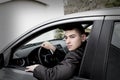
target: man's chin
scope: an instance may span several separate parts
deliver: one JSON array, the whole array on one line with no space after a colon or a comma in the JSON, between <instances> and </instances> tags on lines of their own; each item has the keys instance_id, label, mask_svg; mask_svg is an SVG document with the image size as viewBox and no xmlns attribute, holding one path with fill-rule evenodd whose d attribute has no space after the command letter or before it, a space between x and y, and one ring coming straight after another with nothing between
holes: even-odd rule
<instances>
[{"instance_id":1,"label":"man's chin","mask_svg":"<svg viewBox=\"0 0 120 80\"><path fill-rule=\"evenodd\" d=\"M69 51L73 51L73 49L68 49Z\"/></svg>"}]
</instances>

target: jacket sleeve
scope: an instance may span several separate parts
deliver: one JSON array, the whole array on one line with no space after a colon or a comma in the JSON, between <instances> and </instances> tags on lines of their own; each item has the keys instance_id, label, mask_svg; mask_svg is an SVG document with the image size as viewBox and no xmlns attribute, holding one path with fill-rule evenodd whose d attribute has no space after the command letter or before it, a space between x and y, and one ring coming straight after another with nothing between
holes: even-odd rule
<instances>
[{"instance_id":1,"label":"jacket sleeve","mask_svg":"<svg viewBox=\"0 0 120 80\"><path fill-rule=\"evenodd\" d=\"M81 60L81 55L80 57L77 53L73 52L69 52L71 53L68 53L63 61L57 65L52 68L47 68L41 65L40 65L34 69L33 74L33 76L40 80L67 80L71 78L75 73L75 70L77 66L78 65L80 60Z\"/></svg>"},{"instance_id":2,"label":"jacket sleeve","mask_svg":"<svg viewBox=\"0 0 120 80\"><path fill-rule=\"evenodd\" d=\"M66 53L64 51L57 49L56 49L53 55L54 56L57 58L58 62L61 62L65 57Z\"/></svg>"}]
</instances>

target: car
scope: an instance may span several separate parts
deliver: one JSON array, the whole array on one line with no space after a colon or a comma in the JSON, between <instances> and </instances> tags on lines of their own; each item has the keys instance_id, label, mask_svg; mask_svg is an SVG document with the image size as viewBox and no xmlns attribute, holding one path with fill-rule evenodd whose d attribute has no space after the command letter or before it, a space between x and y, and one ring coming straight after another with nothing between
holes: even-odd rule
<instances>
[{"instance_id":1,"label":"car","mask_svg":"<svg viewBox=\"0 0 120 80\"><path fill-rule=\"evenodd\" d=\"M42 63L40 61L42 60L40 54L41 56L40 51L42 51L42 53L46 52L51 55L51 52L43 49L44 50L40 50L40 45L45 41L49 41L58 48L65 52L67 55L67 49L63 38L57 39L50 39L44 40L43 38L47 37L50 31L52 31L60 28L66 24L70 23L75 24L81 24L85 29L87 36L87 43L81 64L78 77L75 77L74 80L120 80L120 9L119 7L117 8L107 8L98 10L94 10L82 12L66 15L65 16L50 20L43 23L26 32L15 40L9 44L3 49L0 52L0 80L36 80L38 79L34 78L32 73L31 72L27 72L25 71L25 67L30 65ZM49 68L49 62L48 64L44 66L48 66ZM42 35L47 33L47 35L42 36ZM51 61L50 65L52 65ZM45 61L44 59L43 62Z\"/></svg>"}]
</instances>

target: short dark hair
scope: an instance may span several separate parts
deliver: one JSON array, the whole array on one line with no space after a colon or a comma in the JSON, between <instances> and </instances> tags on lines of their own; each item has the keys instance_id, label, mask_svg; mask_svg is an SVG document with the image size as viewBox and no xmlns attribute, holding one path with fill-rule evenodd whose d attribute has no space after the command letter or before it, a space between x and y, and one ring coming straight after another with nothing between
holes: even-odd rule
<instances>
[{"instance_id":1,"label":"short dark hair","mask_svg":"<svg viewBox=\"0 0 120 80\"><path fill-rule=\"evenodd\" d=\"M67 30L71 30L76 29L78 30L80 34L85 34L85 30L80 23L69 23L62 25L61 29L65 31Z\"/></svg>"}]
</instances>

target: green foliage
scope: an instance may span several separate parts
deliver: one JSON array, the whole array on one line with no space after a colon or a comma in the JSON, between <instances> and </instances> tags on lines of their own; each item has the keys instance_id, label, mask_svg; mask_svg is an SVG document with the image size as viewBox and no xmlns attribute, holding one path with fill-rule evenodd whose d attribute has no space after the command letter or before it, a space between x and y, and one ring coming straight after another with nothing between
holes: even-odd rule
<instances>
[{"instance_id":1,"label":"green foliage","mask_svg":"<svg viewBox=\"0 0 120 80\"><path fill-rule=\"evenodd\" d=\"M119 7L120 5L120 0L109 0L105 5L105 7L109 7L107 8L112 7Z\"/></svg>"},{"instance_id":2,"label":"green foliage","mask_svg":"<svg viewBox=\"0 0 120 80\"><path fill-rule=\"evenodd\" d=\"M64 31L60 29L56 29L55 35L55 39L62 39L64 35L63 33Z\"/></svg>"}]
</instances>

